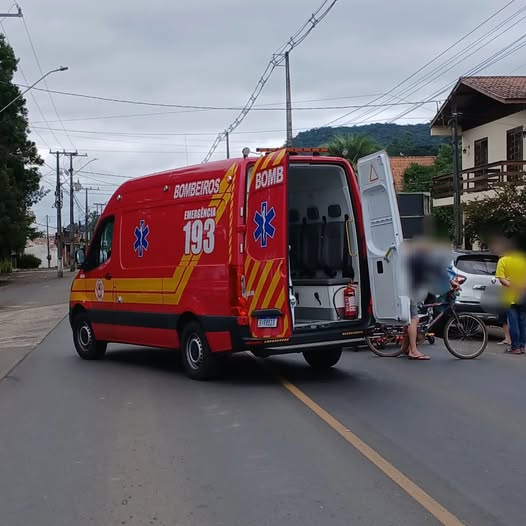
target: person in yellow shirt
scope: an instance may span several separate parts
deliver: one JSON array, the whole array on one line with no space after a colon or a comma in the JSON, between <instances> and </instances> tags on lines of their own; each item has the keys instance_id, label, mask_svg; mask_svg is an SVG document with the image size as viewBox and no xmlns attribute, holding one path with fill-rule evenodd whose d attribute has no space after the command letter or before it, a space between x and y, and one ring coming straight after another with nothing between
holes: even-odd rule
<instances>
[{"instance_id":1,"label":"person in yellow shirt","mask_svg":"<svg viewBox=\"0 0 526 526\"><path fill-rule=\"evenodd\" d=\"M510 352L513 354L524 354L526 345L526 255L516 249L513 243L509 240L501 239L493 244L494 250L498 253L503 254L497 263L496 277L504 288L503 291L503 301L506 307L509 307L508 314L508 321L511 340L511 348Z\"/></svg>"}]
</instances>

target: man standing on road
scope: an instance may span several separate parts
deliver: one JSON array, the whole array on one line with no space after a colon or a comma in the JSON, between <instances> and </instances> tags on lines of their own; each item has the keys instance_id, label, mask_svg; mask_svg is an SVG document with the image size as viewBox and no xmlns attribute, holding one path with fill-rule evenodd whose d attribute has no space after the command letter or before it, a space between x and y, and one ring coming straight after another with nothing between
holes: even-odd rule
<instances>
[{"instance_id":1,"label":"man standing on road","mask_svg":"<svg viewBox=\"0 0 526 526\"><path fill-rule=\"evenodd\" d=\"M511 339L511 354L521 354L525 353L526 340L526 258L524 254L518 251L514 245L510 240L499 239L494 241L493 246L496 253L503 254L497 263L496 277L504 288L503 293L503 301L506 307L509 307L508 314L508 322Z\"/></svg>"},{"instance_id":2,"label":"man standing on road","mask_svg":"<svg viewBox=\"0 0 526 526\"><path fill-rule=\"evenodd\" d=\"M419 322L418 311L418 304L424 302L430 294L434 296L443 294L447 291L460 289L455 274L452 270L452 266L447 267L451 252L442 245L425 240L409 243L409 253L407 257L407 264L410 283L411 313L411 320L402 344L402 351L412 360L429 360L430 357L420 352L417 347L418 341L418 326Z\"/></svg>"}]
</instances>

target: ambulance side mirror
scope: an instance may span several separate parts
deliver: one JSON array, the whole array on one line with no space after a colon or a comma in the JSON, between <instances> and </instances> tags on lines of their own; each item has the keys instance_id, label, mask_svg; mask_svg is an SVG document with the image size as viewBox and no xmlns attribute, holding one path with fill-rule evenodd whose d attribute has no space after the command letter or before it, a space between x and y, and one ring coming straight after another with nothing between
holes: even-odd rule
<instances>
[{"instance_id":1,"label":"ambulance side mirror","mask_svg":"<svg viewBox=\"0 0 526 526\"><path fill-rule=\"evenodd\" d=\"M85 253L84 248L80 248L75 251L75 260L78 266L82 268L84 265L86 261Z\"/></svg>"}]
</instances>

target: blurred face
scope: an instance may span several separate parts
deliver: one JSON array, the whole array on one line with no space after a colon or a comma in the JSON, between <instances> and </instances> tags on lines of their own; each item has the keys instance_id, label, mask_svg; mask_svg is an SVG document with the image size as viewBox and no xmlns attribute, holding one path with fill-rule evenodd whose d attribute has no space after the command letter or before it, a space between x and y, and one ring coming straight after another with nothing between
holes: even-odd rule
<instances>
[{"instance_id":1,"label":"blurred face","mask_svg":"<svg viewBox=\"0 0 526 526\"><path fill-rule=\"evenodd\" d=\"M490 241L489 246L491 251L498 255L504 253L510 249L511 245L510 241L502 237L498 237Z\"/></svg>"}]
</instances>

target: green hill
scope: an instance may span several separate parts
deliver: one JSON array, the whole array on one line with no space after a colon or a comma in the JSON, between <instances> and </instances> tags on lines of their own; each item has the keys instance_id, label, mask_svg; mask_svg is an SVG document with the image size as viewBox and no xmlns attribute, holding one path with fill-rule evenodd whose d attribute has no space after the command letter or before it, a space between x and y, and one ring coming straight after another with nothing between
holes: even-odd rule
<instances>
[{"instance_id":1,"label":"green hill","mask_svg":"<svg viewBox=\"0 0 526 526\"><path fill-rule=\"evenodd\" d=\"M347 127L332 127L314 128L310 130L298 133L293 142L294 147L317 147L325 145L334 137L338 135L367 135L373 139L383 148L387 150L390 155L397 156L401 154L405 156L418 155L436 155L439 145L448 141L448 137L431 137L428 124L402 125L390 123L376 123L372 124Z\"/></svg>"}]
</instances>

